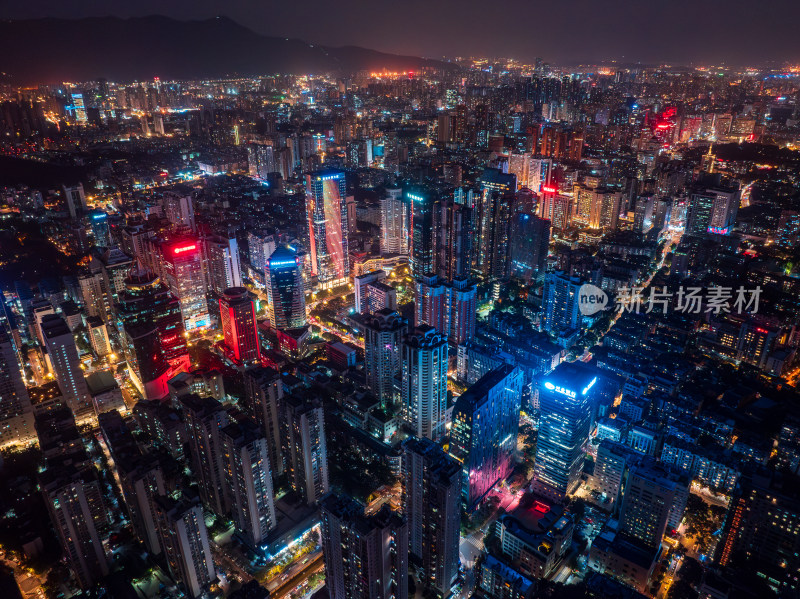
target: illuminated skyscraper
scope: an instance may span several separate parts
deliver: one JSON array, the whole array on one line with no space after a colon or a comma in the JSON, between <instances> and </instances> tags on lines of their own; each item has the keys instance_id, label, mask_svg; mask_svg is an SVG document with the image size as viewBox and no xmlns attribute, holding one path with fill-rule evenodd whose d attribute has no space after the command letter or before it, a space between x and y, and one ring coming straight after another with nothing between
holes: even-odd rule
<instances>
[{"instance_id":1,"label":"illuminated skyscraper","mask_svg":"<svg viewBox=\"0 0 800 599\"><path fill-rule=\"evenodd\" d=\"M267 286L268 311L270 326L275 329L291 329L305 326L307 322L306 317L305 292L300 261L296 253L287 247L281 246L274 251L267 261L265 274Z\"/></svg>"},{"instance_id":2,"label":"illuminated skyscraper","mask_svg":"<svg viewBox=\"0 0 800 599\"><path fill-rule=\"evenodd\" d=\"M80 124L86 124L88 120L87 113L84 100L82 93L73 93L72 98L76 121Z\"/></svg>"},{"instance_id":3,"label":"illuminated skyscraper","mask_svg":"<svg viewBox=\"0 0 800 599\"><path fill-rule=\"evenodd\" d=\"M516 178L513 174L504 174L500 170L486 168L480 178L481 190L478 207L476 246L473 259L476 267L489 282L505 277L507 268L509 231L509 225L515 200Z\"/></svg>"},{"instance_id":4,"label":"illuminated skyscraper","mask_svg":"<svg viewBox=\"0 0 800 599\"><path fill-rule=\"evenodd\" d=\"M254 302L250 299L248 290L243 287L233 287L225 290L219 301L220 311L220 320L225 345L229 354L236 364L247 366L260 363L261 357Z\"/></svg>"},{"instance_id":5,"label":"illuminated skyscraper","mask_svg":"<svg viewBox=\"0 0 800 599\"><path fill-rule=\"evenodd\" d=\"M408 254L409 246L409 206L400 188L388 188L384 197L381 201L381 235L380 248L382 254Z\"/></svg>"},{"instance_id":6,"label":"illuminated skyscraper","mask_svg":"<svg viewBox=\"0 0 800 599\"><path fill-rule=\"evenodd\" d=\"M550 234L550 221L524 212L513 215L510 249L510 275L521 279L528 284L543 281L546 273Z\"/></svg>"},{"instance_id":7,"label":"illuminated skyscraper","mask_svg":"<svg viewBox=\"0 0 800 599\"><path fill-rule=\"evenodd\" d=\"M162 244L161 251L165 275L165 281L172 292L179 300L184 322L184 327L187 332L206 327L210 324L206 292L206 285L200 243L195 238L184 238Z\"/></svg>"},{"instance_id":8,"label":"illuminated skyscraper","mask_svg":"<svg viewBox=\"0 0 800 599\"><path fill-rule=\"evenodd\" d=\"M404 190L404 197L410 211L410 237L411 245L409 249L411 271L412 277L420 277L426 275L433 274L435 266L434 259L435 244L433 220L435 197L433 192L429 189L415 187Z\"/></svg>"},{"instance_id":9,"label":"illuminated skyscraper","mask_svg":"<svg viewBox=\"0 0 800 599\"><path fill-rule=\"evenodd\" d=\"M545 496L560 500L566 495L572 493L579 484L584 460L583 446L588 439L593 405L593 388L597 379L579 365L564 362L543 379L539 392L540 418L535 467L536 490Z\"/></svg>"},{"instance_id":10,"label":"illuminated skyscraper","mask_svg":"<svg viewBox=\"0 0 800 599\"><path fill-rule=\"evenodd\" d=\"M124 351L130 367L131 379L143 395L149 399L161 399L168 394L167 381L177 373L189 370L190 363L180 305L177 299L154 273L136 267L125 281L125 291L121 293L117 311L124 332Z\"/></svg>"},{"instance_id":11,"label":"illuminated skyscraper","mask_svg":"<svg viewBox=\"0 0 800 599\"><path fill-rule=\"evenodd\" d=\"M733 187L727 187L720 184L718 177L705 177L709 184L695 190L691 195L686 218L686 234L700 236L710 233L721 235L727 235L732 230L738 211L740 200L740 189Z\"/></svg>"},{"instance_id":12,"label":"illuminated skyscraper","mask_svg":"<svg viewBox=\"0 0 800 599\"><path fill-rule=\"evenodd\" d=\"M438 441L445 433L447 398L448 346L446 336L438 333L436 329L427 325L421 325L416 328L414 332L403 340L402 349L402 379L401 395L403 419L414 431L415 435Z\"/></svg>"},{"instance_id":13,"label":"illuminated skyscraper","mask_svg":"<svg viewBox=\"0 0 800 599\"><path fill-rule=\"evenodd\" d=\"M89 213L90 225L93 234L95 246L102 247L110 247L111 244L107 214L101 210L94 210Z\"/></svg>"},{"instance_id":14,"label":"illuminated skyscraper","mask_svg":"<svg viewBox=\"0 0 800 599\"><path fill-rule=\"evenodd\" d=\"M334 287L346 283L350 271L348 247L348 228L345 173L342 171L326 170L306 175L307 210L312 274L316 276L322 289Z\"/></svg>"},{"instance_id":15,"label":"illuminated skyscraper","mask_svg":"<svg viewBox=\"0 0 800 599\"><path fill-rule=\"evenodd\" d=\"M506 478L513 469L513 459L517 441L523 381L522 372L513 366L502 365L481 378L456 400L452 418L450 453L462 463L464 479L462 491L462 501L467 510L472 510L498 482Z\"/></svg>"}]
</instances>

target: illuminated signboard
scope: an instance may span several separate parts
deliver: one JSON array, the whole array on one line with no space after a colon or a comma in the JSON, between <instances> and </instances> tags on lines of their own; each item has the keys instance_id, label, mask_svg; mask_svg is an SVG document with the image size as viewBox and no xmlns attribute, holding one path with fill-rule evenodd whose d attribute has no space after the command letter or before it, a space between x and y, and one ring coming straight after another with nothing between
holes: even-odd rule
<instances>
[{"instance_id":1,"label":"illuminated signboard","mask_svg":"<svg viewBox=\"0 0 800 599\"><path fill-rule=\"evenodd\" d=\"M196 249L196 245L195 244L191 244L191 245L180 246L173 249L173 253L176 255L192 251Z\"/></svg>"},{"instance_id":2,"label":"illuminated signboard","mask_svg":"<svg viewBox=\"0 0 800 599\"><path fill-rule=\"evenodd\" d=\"M558 190L554 187L547 186L543 186L541 190L547 193L556 193L557 191Z\"/></svg>"},{"instance_id":3,"label":"illuminated signboard","mask_svg":"<svg viewBox=\"0 0 800 599\"><path fill-rule=\"evenodd\" d=\"M592 380L582 391L582 395L584 395L589 391L596 382L597 378L596 377L592 379Z\"/></svg>"},{"instance_id":4,"label":"illuminated signboard","mask_svg":"<svg viewBox=\"0 0 800 599\"><path fill-rule=\"evenodd\" d=\"M731 228L730 226L725 227L721 227L709 226L707 230L708 233L720 235L729 235Z\"/></svg>"},{"instance_id":5,"label":"illuminated signboard","mask_svg":"<svg viewBox=\"0 0 800 599\"><path fill-rule=\"evenodd\" d=\"M424 201L424 198L421 196L409 193L408 196L412 201Z\"/></svg>"},{"instance_id":6,"label":"illuminated signboard","mask_svg":"<svg viewBox=\"0 0 800 599\"><path fill-rule=\"evenodd\" d=\"M560 386L555 385L549 382L545 382L544 386L548 389L564 395L571 398L575 398L577 394L573 391Z\"/></svg>"}]
</instances>

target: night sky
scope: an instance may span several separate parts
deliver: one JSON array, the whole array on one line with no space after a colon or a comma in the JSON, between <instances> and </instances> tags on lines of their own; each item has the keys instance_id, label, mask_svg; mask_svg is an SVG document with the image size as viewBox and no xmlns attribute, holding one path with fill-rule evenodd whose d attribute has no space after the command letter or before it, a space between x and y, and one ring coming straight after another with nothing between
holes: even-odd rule
<instances>
[{"instance_id":1,"label":"night sky","mask_svg":"<svg viewBox=\"0 0 800 599\"><path fill-rule=\"evenodd\" d=\"M753 64L768 61L800 61L800 0L672 0L665 2L650 0L460 0L337 0L227 0L223 3L216 0L9 0L0 7L0 17L13 18L164 15L181 19L206 18L222 14L263 34L298 38L325 45L359 45L389 52L436 57L462 55L507 56L530 60L539 55L547 61L570 62L611 60L652 62Z\"/></svg>"}]
</instances>

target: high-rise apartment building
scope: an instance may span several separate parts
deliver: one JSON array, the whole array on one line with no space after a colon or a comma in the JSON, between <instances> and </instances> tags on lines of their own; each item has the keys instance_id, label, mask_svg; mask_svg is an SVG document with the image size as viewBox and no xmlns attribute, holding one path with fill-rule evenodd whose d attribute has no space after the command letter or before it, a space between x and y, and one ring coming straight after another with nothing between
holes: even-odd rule
<instances>
[{"instance_id":1,"label":"high-rise apartment building","mask_svg":"<svg viewBox=\"0 0 800 599\"><path fill-rule=\"evenodd\" d=\"M544 289L542 303L543 307L542 324L542 329L549 333L558 335L578 332L583 322L583 317L579 308L579 290L582 282L576 277L571 277L561 271L553 273L548 273L545 277Z\"/></svg>"},{"instance_id":2,"label":"high-rise apartment building","mask_svg":"<svg viewBox=\"0 0 800 599\"><path fill-rule=\"evenodd\" d=\"M435 271L437 275L446 281L469 276L472 264L473 238L473 211L471 207L459 203L451 199L443 199L436 203L434 210L435 258Z\"/></svg>"},{"instance_id":3,"label":"high-rise apartment building","mask_svg":"<svg viewBox=\"0 0 800 599\"><path fill-rule=\"evenodd\" d=\"M282 401L284 394L284 388L279 372L271 368L261 366L248 369L244 373L245 397L243 403L250 417L254 419L264 433L267 443L270 465L274 475L281 475L284 471L284 451L282 445L283 432L281 428L282 414Z\"/></svg>"},{"instance_id":4,"label":"high-rise apartment building","mask_svg":"<svg viewBox=\"0 0 800 599\"><path fill-rule=\"evenodd\" d=\"M204 504L216 514L223 516L228 514L230 505L228 489L225 476L224 456L221 443L221 430L230 423L229 416L220 402L212 398L189 394L179 398L185 419L187 435L192 458L192 469L197 479L201 498Z\"/></svg>"},{"instance_id":5,"label":"high-rise apartment building","mask_svg":"<svg viewBox=\"0 0 800 599\"><path fill-rule=\"evenodd\" d=\"M71 331L62 317L51 314L43 319L41 325L48 357L55 378L65 398L77 421L81 423L91 420L95 415L88 389L80 364L76 343Z\"/></svg>"},{"instance_id":6,"label":"high-rise apartment building","mask_svg":"<svg viewBox=\"0 0 800 599\"><path fill-rule=\"evenodd\" d=\"M446 333L451 344L456 346L464 344L473 337L475 333L477 306L477 285L468 278L455 278L446 286L447 300L449 307L449 325Z\"/></svg>"},{"instance_id":7,"label":"high-rise apartment building","mask_svg":"<svg viewBox=\"0 0 800 599\"><path fill-rule=\"evenodd\" d=\"M407 255L409 250L409 224L410 220L409 205L403 196L402 188L388 188L385 195L381 201L381 231L380 248L382 254L392 254Z\"/></svg>"},{"instance_id":8,"label":"high-rise apartment building","mask_svg":"<svg viewBox=\"0 0 800 599\"><path fill-rule=\"evenodd\" d=\"M489 281L501 279L507 274L508 262L510 223L513 212L513 205L516 199L511 191L505 192L498 191L491 187L487 187L480 200L478 212L478 229L476 239L476 248L474 254L474 263L478 271Z\"/></svg>"},{"instance_id":9,"label":"high-rise apartment building","mask_svg":"<svg viewBox=\"0 0 800 599\"><path fill-rule=\"evenodd\" d=\"M415 325L429 325L440 331L449 331L449 308L447 288L439 277L432 273L415 278Z\"/></svg>"},{"instance_id":10,"label":"high-rise apartment building","mask_svg":"<svg viewBox=\"0 0 800 599\"><path fill-rule=\"evenodd\" d=\"M226 482L231 498L232 515L235 525L251 547L257 547L266 540L267 534L276 527L277 519L274 505L272 475L268 452L267 438L254 421L243 418L240 422L228 425L221 430L221 438Z\"/></svg>"},{"instance_id":11,"label":"high-rise apartment building","mask_svg":"<svg viewBox=\"0 0 800 599\"><path fill-rule=\"evenodd\" d=\"M396 311L384 309L359 319L359 325L364 334L365 342L365 373L367 386L380 402L382 406L390 406L395 403L395 378L401 372L401 343L408 329L408 322Z\"/></svg>"},{"instance_id":12,"label":"high-rise apartment building","mask_svg":"<svg viewBox=\"0 0 800 599\"><path fill-rule=\"evenodd\" d=\"M86 201L83 184L79 182L77 185L71 186L62 185L62 191L70 217L74 220L83 214L87 209Z\"/></svg>"},{"instance_id":13,"label":"high-rise apartment building","mask_svg":"<svg viewBox=\"0 0 800 599\"><path fill-rule=\"evenodd\" d=\"M80 587L86 591L109 573L109 564L99 529L104 524L105 518L101 487L94 467L89 464L71 464L49 467L39 476L39 484L60 544L70 569L74 573Z\"/></svg>"},{"instance_id":14,"label":"high-rise apartment building","mask_svg":"<svg viewBox=\"0 0 800 599\"><path fill-rule=\"evenodd\" d=\"M0 322L0 446L16 443L24 443L31 439L35 436L33 416L30 398L21 371L15 347L12 339L8 334L2 320Z\"/></svg>"},{"instance_id":15,"label":"high-rise apartment building","mask_svg":"<svg viewBox=\"0 0 800 599\"><path fill-rule=\"evenodd\" d=\"M659 547L666 531L676 528L682 518L689 494L689 481L686 477L672 473L654 463L641 463L630 468L626 479L620 512L619 531L637 539L655 550Z\"/></svg>"},{"instance_id":16,"label":"high-rise apartment building","mask_svg":"<svg viewBox=\"0 0 800 599\"><path fill-rule=\"evenodd\" d=\"M267 180L270 174L278 171L277 163L273 146L261 143L248 145L248 159L249 175L263 180Z\"/></svg>"},{"instance_id":17,"label":"high-rise apartment building","mask_svg":"<svg viewBox=\"0 0 800 599\"><path fill-rule=\"evenodd\" d=\"M209 291L220 297L225 289L242 286L242 279L238 243L235 237L230 238L214 236L204 238L201 243L204 250L205 270L207 278L207 287Z\"/></svg>"},{"instance_id":18,"label":"high-rise apartment building","mask_svg":"<svg viewBox=\"0 0 800 599\"><path fill-rule=\"evenodd\" d=\"M386 273L382 270L376 270L358 276L354 278L355 288L355 311L361 314L371 314L382 309L388 309L395 310L397 307L397 292L395 288L385 283Z\"/></svg>"},{"instance_id":19,"label":"high-rise apartment building","mask_svg":"<svg viewBox=\"0 0 800 599\"><path fill-rule=\"evenodd\" d=\"M365 516L363 507L352 498L330 494L321 501L322 546L325 564L326 583L331 599L408 599L408 525L405 519L385 505L375 515Z\"/></svg>"},{"instance_id":20,"label":"high-rise apartment building","mask_svg":"<svg viewBox=\"0 0 800 599\"><path fill-rule=\"evenodd\" d=\"M422 579L425 586L434 590L439 597L447 598L458 575L461 507L462 468L460 464L446 453L439 445L427 439L409 438L403 445L403 511L408 521L409 551L420 559L422 566Z\"/></svg>"},{"instance_id":21,"label":"high-rise apartment building","mask_svg":"<svg viewBox=\"0 0 800 599\"><path fill-rule=\"evenodd\" d=\"M223 341L229 355L237 365L249 366L260 363L261 357L256 315L254 302L250 299L248 290L243 287L233 287L224 290L223 295L219 300L220 312L220 321L223 334Z\"/></svg>"},{"instance_id":22,"label":"high-rise apartment building","mask_svg":"<svg viewBox=\"0 0 800 599\"><path fill-rule=\"evenodd\" d=\"M346 184L344 171L326 170L306 175L307 212L309 228L311 271L323 289L335 287L346 282L350 271L348 243L348 224L346 200Z\"/></svg>"},{"instance_id":23,"label":"high-rise apartment building","mask_svg":"<svg viewBox=\"0 0 800 599\"><path fill-rule=\"evenodd\" d=\"M162 201L165 216L175 229L184 229L195 230L195 221L192 196L176 191L167 191L164 195Z\"/></svg>"},{"instance_id":24,"label":"high-rise apartment building","mask_svg":"<svg viewBox=\"0 0 800 599\"><path fill-rule=\"evenodd\" d=\"M288 395L282 400L283 414L283 421L285 428L284 440L286 461L292 486L303 502L313 504L319 501L329 490L327 451L325 434L324 411L318 400L313 400L297 395Z\"/></svg>"},{"instance_id":25,"label":"high-rise apartment building","mask_svg":"<svg viewBox=\"0 0 800 599\"><path fill-rule=\"evenodd\" d=\"M306 315L305 292L300 261L295 252L287 247L281 246L276 249L267 260L265 274L267 289L269 322L272 328L283 330L301 327L306 325Z\"/></svg>"},{"instance_id":26,"label":"high-rise apartment building","mask_svg":"<svg viewBox=\"0 0 800 599\"><path fill-rule=\"evenodd\" d=\"M457 399L453 411L451 433L450 454L461 462L463 471L462 501L467 510L473 509L498 482L506 478L512 472L519 420L523 379L522 371L510 365L502 365L481 378Z\"/></svg>"},{"instance_id":27,"label":"high-rise apartment building","mask_svg":"<svg viewBox=\"0 0 800 599\"><path fill-rule=\"evenodd\" d=\"M435 440L441 439L445 432L447 403L448 342L445 336L429 325L422 325L417 327L413 333L403 339L402 348L402 356L401 397L403 418L417 436Z\"/></svg>"},{"instance_id":28,"label":"high-rise apartment building","mask_svg":"<svg viewBox=\"0 0 800 599\"><path fill-rule=\"evenodd\" d=\"M776 472L763 470L750 473L743 477L733 496L727 514L721 538L716 550L716 561L723 568L736 563L736 557L747 559L748 568L761 577L772 577L775 585L794 590L798 588L797 574L800 569L800 540L797 532L800 528L800 495L797 491L797 478L789 473Z\"/></svg>"},{"instance_id":29,"label":"high-rise apartment building","mask_svg":"<svg viewBox=\"0 0 800 599\"><path fill-rule=\"evenodd\" d=\"M583 448L588 439L593 409L594 387L597 379L581 366L565 362L558 366L542 380L539 392L540 420L534 472L536 487L540 493L558 500L573 492L580 482L580 475L583 469L584 453Z\"/></svg>"},{"instance_id":30,"label":"high-rise apartment building","mask_svg":"<svg viewBox=\"0 0 800 599\"><path fill-rule=\"evenodd\" d=\"M157 525L159 532L160 542L170 573L182 586L186 594L192 598L200 597L216 579L216 574L202 507L199 503L184 498L177 500L167 496L160 496L155 499Z\"/></svg>"},{"instance_id":31,"label":"high-rise apartment building","mask_svg":"<svg viewBox=\"0 0 800 599\"><path fill-rule=\"evenodd\" d=\"M255 269L256 273L262 276L265 274L267 261L272 254L278 247L278 235L269 235L264 233L249 231L247 238L248 253L251 269Z\"/></svg>"}]
</instances>

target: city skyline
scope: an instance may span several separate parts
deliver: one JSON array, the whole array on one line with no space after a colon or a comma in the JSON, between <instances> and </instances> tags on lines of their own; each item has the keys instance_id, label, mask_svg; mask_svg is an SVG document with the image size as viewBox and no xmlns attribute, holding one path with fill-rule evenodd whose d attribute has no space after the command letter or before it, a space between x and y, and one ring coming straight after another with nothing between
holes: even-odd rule
<instances>
[{"instance_id":1,"label":"city skyline","mask_svg":"<svg viewBox=\"0 0 800 599\"><path fill-rule=\"evenodd\" d=\"M617 0L590 2L579 0L557 3L514 1L504 11L517 17L503 22L494 34L489 27L481 36L472 36L475 24L483 21L491 9L479 0L458 3L448 0L428 4L417 0L405 4L403 11L389 5L359 3L354 0L334 4L315 0L312 6L278 2L258 6L239 0L221 6L214 0L195 2L139 2L133 7L100 2L67 7L49 0L39 0L5 8L0 17L17 20L49 18L73 19L107 17L138 18L161 15L183 21L225 17L261 35L304 41L308 44L335 47L358 46L392 54L447 59L458 57L508 57L531 65L538 56L551 63L567 66L613 62L624 64L672 64L676 66L766 66L768 62L775 66L800 60L800 52L792 41L792 24L800 15L800 7L790 0L771 2L771 11L760 11L754 19L752 5L744 0L734 0L723 5L715 0L673 3L667 12L654 4ZM741 45L740 39L758 39L757 45ZM374 24L369 28L358 27L359 20ZM387 35L400 29L407 34L400 36ZM715 27L707 27L708 20L713 20Z\"/></svg>"},{"instance_id":2,"label":"city skyline","mask_svg":"<svg viewBox=\"0 0 800 599\"><path fill-rule=\"evenodd\" d=\"M80 18L101 11L142 15L152 3L66 6L35 0L7 13L74 17L0 23L0 596L48 599L770 599L800 594L800 59L792 46L795 7L778 0L768 7L697 0L662 7L628 0L506 3L308 4L255 5L232 0L224 17L207 19L209 0L162 6L173 18ZM603 54L711 56L726 55L727 66L603 62ZM569 66L591 46L594 64ZM310 41L262 36L278 29ZM419 58L439 51L451 59Z\"/></svg>"}]
</instances>

